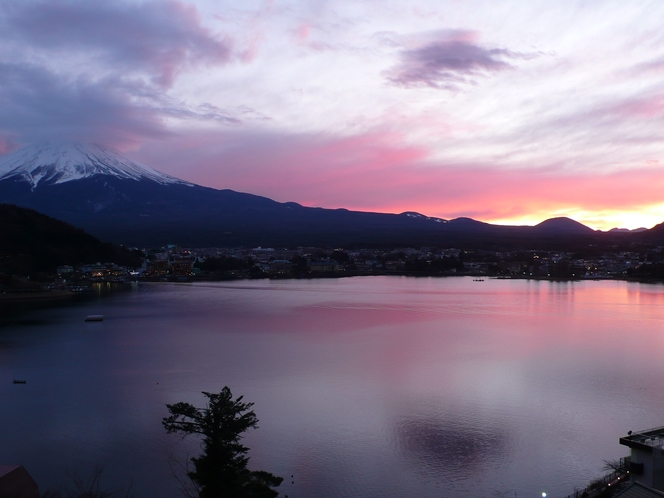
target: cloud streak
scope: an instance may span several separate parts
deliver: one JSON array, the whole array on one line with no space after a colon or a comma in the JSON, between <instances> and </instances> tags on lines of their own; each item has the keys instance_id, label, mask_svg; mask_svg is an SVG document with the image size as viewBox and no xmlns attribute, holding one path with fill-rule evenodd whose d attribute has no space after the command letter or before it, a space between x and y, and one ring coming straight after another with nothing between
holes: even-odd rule
<instances>
[{"instance_id":1,"label":"cloud streak","mask_svg":"<svg viewBox=\"0 0 664 498\"><path fill-rule=\"evenodd\" d=\"M424 86L439 89L458 89L460 85L475 84L477 79L498 72L515 68L508 60L533 58L533 54L522 54L502 48L486 48L476 43L477 34L473 32L463 31L459 32L444 32L438 40L430 42L416 48L403 50L399 54L400 62L386 73L387 80L397 86L406 88Z\"/></svg>"}]
</instances>

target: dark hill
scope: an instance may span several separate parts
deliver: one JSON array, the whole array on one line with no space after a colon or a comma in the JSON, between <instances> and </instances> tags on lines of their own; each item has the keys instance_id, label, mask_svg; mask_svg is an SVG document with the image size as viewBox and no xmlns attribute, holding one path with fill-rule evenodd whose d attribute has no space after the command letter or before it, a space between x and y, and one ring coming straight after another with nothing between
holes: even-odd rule
<instances>
[{"instance_id":1,"label":"dark hill","mask_svg":"<svg viewBox=\"0 0 664 498\"><path fill-rule=\"evenodd\" d=\"M58 265L98 262L115 262L121 264L138 264L137 257L128 251L108 243L102 243L98 239L82 230L63 222L32 210L6 204L0 204L0 274L35 275L53 272Z\"/></svg>"},{"instance_id":2,"label":"dark hill","mask_svg":"<svg viewBox=\"0 0 664 498\"><path fill-rule=\"evenodd\" d=\"M633 238L639 242L651 245L664 246L664 223L661 223L648 230L638 232L633 234Z\"/></svg>"},{"instance_id":3,"label":"dark hill","mask_svg":"<svg viewBox=\"0 0 664 498\"><path fill-rule=\"evenodd\" d=\"M569 234L588 235L594 232L592 229L576 221L566 217L558 217L554 218L548 219L534 226L537 231L544 232L551 234Z\"/></svg>"}]
</instances>

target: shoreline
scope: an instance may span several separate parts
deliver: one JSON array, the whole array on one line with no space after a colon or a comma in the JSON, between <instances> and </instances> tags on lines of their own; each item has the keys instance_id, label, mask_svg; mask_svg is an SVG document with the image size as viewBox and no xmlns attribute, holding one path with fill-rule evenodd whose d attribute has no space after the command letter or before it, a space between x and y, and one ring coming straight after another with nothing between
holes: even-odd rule
<instances>
[{"instance_id":1,"label":"shoreline","mask_svg":"<svg viewBox=\"0 0 664 498\"><path fill-rule=\"evenodd\" d=\"M223 282L243 280L299 280L332 279L379 276L423 278L453 278L458 277L475 278L478 282L492 279L499 280L527 280L557 282L599 281L621 281L648 284L664 284L664 279L648 279L628 277L601 276L566 278L543 277L539 276L470 274L442 273L435 274L408 272L398 272L392 273L378 272L376 273L343 273L294 276L278 275L244 276L197 276L173 278L143 278L138 280L123 282L111 281L95 282L90 285L112 284L123 286L138 283L184 283L207 282ZM48 304L68 301L90 296L90 293L75 292L68 290L38 290L32 291L19 290L0 292L0 307L14 303L39 304ZM84 285L89 285L86 281Z\"/></svg>"},{"instance_id":2,"label":"shoreline","mask_svg":"<svg viewBox=\"0 0 664 498\"><path fill-rule=\"evenodd\" d=\"M623 276L588 276L569 278L550 277L546 276L500 275L445 273L388 272L356 272L350 273L341 272L337 273L325 273L296 276L284 275L236 276L212 276L214 275L167 278L140 278L135 282L142 283L181 283L231 281L244 280L306 280L382 276L425 278L467 277L485 280L495 279L500 280L529 280L559 282L594 281L621 281L654 284L664 284L664 279L650 278L639 278Z\"/></svg>"},{"instance_id":3,"label":"shoreline","mask_svg":"<svg viewBox=\"0 0 664 498\"><path fill-rule=\"evenodd\" d=\"M52 291L43 291L4 291L0 293L0 304L15 302L38 302L42 301L46 302L51 301L56 301L69 299L76 296L76 293L69 291L62 291L58 290Z\"/></svg>"}]
</instances>

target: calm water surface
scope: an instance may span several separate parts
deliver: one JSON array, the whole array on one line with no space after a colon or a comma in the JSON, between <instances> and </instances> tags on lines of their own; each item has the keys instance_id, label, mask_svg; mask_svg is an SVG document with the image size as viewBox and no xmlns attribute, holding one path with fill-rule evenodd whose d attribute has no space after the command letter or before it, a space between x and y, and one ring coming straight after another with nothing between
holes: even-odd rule
<instances>
[{"instance_id":1,"label":"calm water surface","mask_svg":"<svg viewBox=\"0 0 664 498\"><path fill-rule=\"evenodd\" d=\"M201 391L218 391L225 385L254 403L261 428L246 435L252 466L287 477L280 490L291 497L493 497L497 492L516 491L519 497L564 496L601 473L602 462L628 453L617 441L625 432L664 424L664 290L663 286L621 282L549 282L448 278L365 277L348 279L293 281L251 281L199 284L141 284L129 292L73 306L40 310L0 329L0 463L23 463L44 490L68 485L67 471L85 479L103 464L102 482L112 489L132 485L133 497L180 497L175 464L198 452L198 442L166 434L161 425L168 403L186 401L201 406ZM106 315L104 323L84 323L84 316L95 313ZM26 385L13 385L13 378L28 380Z\"/></svg>"}]
</instances>

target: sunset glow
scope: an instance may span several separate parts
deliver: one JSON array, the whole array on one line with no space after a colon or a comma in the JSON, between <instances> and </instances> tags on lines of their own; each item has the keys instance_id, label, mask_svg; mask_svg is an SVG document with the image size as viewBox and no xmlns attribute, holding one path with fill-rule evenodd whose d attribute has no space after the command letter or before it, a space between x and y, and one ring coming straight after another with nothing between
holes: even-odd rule
<instances>
[{"instance_id":1,"label":"sunset glow","mask_svg":"<svg viewBox=\"0 0 664 498\"><path fill-rule=\"evenodd\" d=\"M463 216L494 223L535 224L554 216L568 216L595 229L651 227L664 221L664 140L660 139L664 116L664 46L660 26L664 3L472 1L293 2L191 0L88 2L80 0L10 0L0 5L0 155L35 141L81 140L111 145L158 170L201 185L238 190L305 205L386 212L414 211L448 219Z\"/></svg>"}]
</instances>

